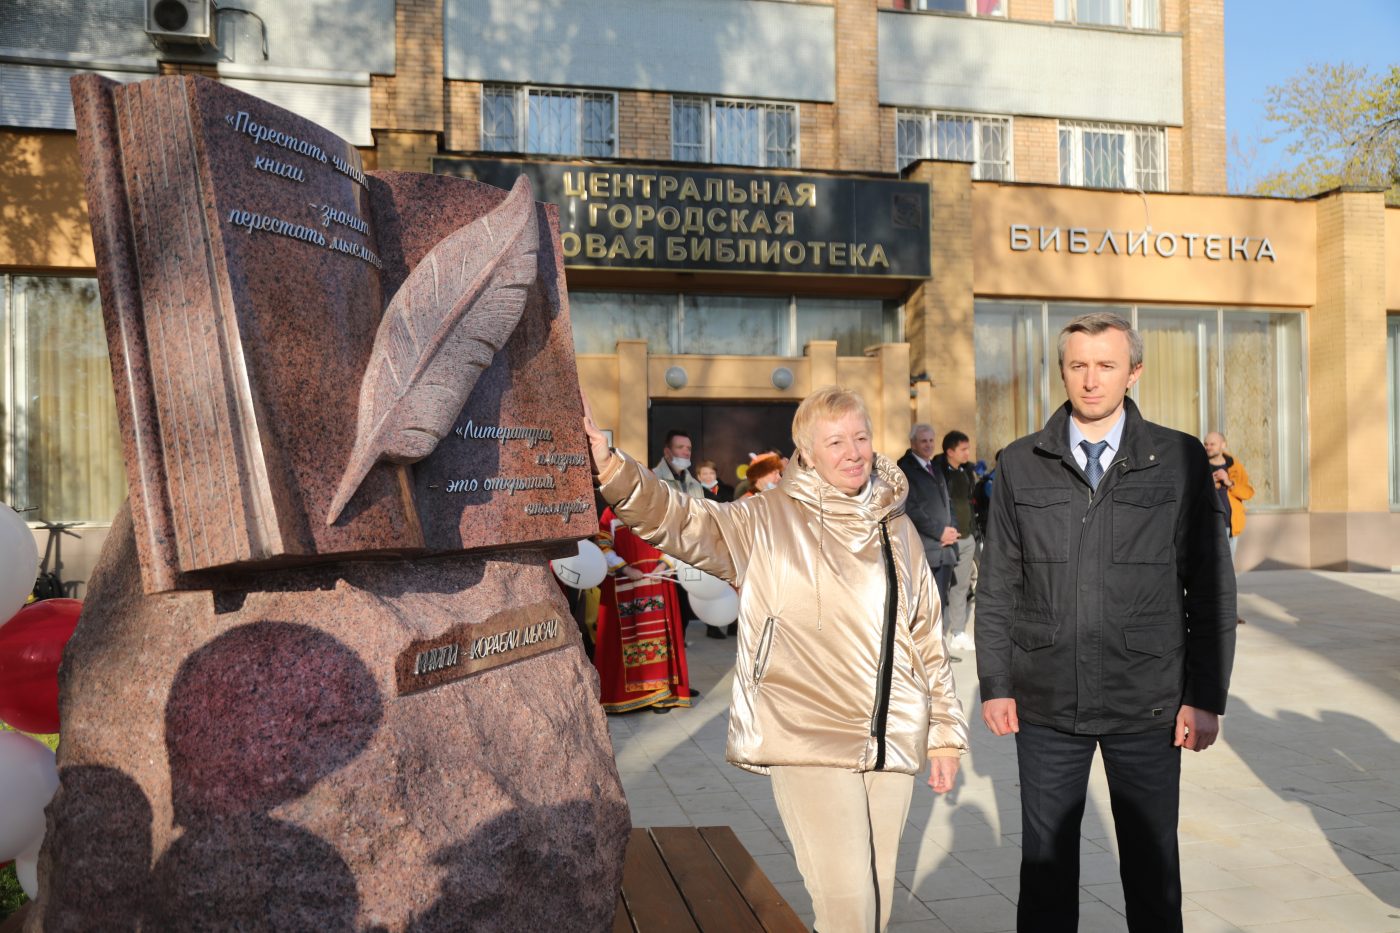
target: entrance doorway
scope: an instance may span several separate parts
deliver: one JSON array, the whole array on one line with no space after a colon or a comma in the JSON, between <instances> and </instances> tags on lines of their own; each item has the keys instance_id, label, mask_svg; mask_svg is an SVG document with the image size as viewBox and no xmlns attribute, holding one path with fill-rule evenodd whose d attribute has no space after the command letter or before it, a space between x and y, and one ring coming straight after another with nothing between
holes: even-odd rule
<instances>
[{"instance_id":1,"label":"entrance doorway","mask_svg":"<svg viewBox=\"0 0 1400 933\"><path fill-rule=\"evenodd\" d=\"M798 404L778 402L741 403L729 402L668 402L654 401L649 409L648 424L649 466L659 462L667 431L674 429L686 431L694 443L694 462L714 460L721 480L732 486L737 482L736 466L749 463L749 453L774 448L789 456L792 452L791 423Z\"/></svg>"}]
</instances>

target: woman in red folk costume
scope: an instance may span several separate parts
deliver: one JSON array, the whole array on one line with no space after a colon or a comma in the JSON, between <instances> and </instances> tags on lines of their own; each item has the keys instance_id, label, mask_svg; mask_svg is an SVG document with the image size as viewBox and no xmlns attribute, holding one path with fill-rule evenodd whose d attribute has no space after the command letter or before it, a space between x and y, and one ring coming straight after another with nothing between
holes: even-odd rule
<instances>
[{"instance_id":1,"label":"woman in red folk costume","mask_svg":"<svg viewBox=\"0 0 1400 933\"><path fill-rule=\"evenodd\" d=\"M694 694L689 687L684 644L684 623L680 615L676 587L671 580L657 576L667 570L661 552L644 542L618 521L610 509L603 513L596 542L603 551L610 570L602 585L598 614L595 662L600 677L602 706L607 713L620 713L650 707L656 712L667 712L674 707L689 707Z\"/></svg>"}]
</instances>

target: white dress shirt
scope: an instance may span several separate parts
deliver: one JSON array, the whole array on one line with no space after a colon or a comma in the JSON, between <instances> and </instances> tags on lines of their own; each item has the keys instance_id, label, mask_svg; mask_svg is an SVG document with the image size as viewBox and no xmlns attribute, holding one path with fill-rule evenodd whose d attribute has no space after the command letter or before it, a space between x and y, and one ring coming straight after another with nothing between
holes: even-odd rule
<instances>
[{"instance_id":1,"label":"white dress shirt","mask_svg":"<svg viewBox=\"0 0 1400 933\"><path fill-rule=\"evenodd\" d=\"M1121 443L1125 422L1125 412L1120 410L1118 419L1107 435L1101 438L1109 444L1099 458L1106 474ZM1087 455L1079 443L1087 439L1071 416L1069 420L1069 445L1076 462L1083 471L1087 465Z\"/></svg>"}]
</instances>

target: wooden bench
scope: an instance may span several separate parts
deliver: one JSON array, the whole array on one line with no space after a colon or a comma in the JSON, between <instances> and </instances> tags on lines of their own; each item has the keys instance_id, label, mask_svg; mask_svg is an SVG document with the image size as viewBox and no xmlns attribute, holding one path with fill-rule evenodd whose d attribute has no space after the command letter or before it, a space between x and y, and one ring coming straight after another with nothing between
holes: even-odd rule
<instances>
[{"instance_id":1,"label":"wooden bench","mask_svg":"<svg viewBox=\"0 0 1400 933\"><path fill-rule=\"evenodd\" d=\"M622 889L619 895L611 933L807 933L807 928L767 878L729 827L683 827L633 829L626 854Z\"/></svg>"}]
</instances>

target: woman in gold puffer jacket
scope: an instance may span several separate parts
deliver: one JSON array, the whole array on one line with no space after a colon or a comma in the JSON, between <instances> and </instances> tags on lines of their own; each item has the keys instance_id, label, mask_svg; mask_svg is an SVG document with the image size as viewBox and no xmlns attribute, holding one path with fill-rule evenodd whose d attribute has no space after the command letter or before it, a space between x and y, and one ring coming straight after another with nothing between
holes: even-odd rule
<instances>
[{"instance_id":1,"label":"woman in gold puffer jacket","mask_svg":"<svg viewBox=\"0 0 1400 933\"><path fill-rule=\"evenodd\" d=\"M937 592L917 531L903 514L906 480L894 463L873 453L869 415L857 394L829 387L806 398L793 419L796 453L778 488L736 503L692 499L667 488L634 460L612 450L589 417L586 423L601 492L619 518L654 546L741 588L737 655L726 757L741 768L773 775L776 801L815 909L817 927L826 933L883 930L889 921L899 834L907 816L915 775L930 760L929 785L939 793L950 789L967 742L966 720L956 697L944 645Z\"/></svg>"}]
</instances>

